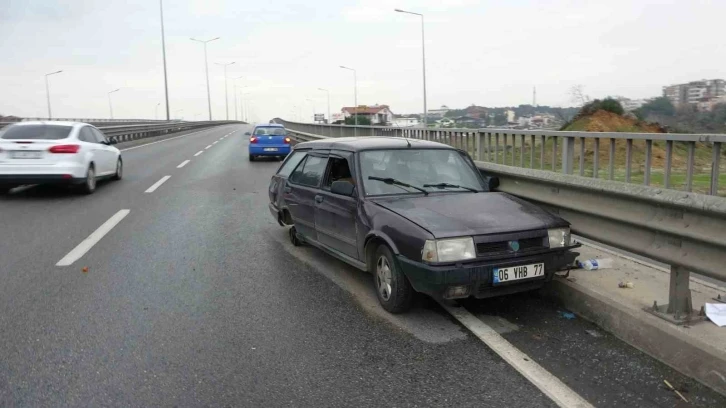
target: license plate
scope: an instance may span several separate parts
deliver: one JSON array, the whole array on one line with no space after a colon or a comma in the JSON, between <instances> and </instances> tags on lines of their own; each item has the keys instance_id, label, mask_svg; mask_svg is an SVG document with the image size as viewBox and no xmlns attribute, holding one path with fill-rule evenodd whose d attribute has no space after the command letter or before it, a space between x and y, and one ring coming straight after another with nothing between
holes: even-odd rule
<instances>
[{"instance_id":1,"label":"license plate","mask_svg":"<svg viewBox=\"0 0 726 408\"><path fill-rule=\"evenodd\" d=\"M263 150L268 152L272 152L277 151L279 150L276 148L264 148Z\"/></svg>"},{"instance_id":2,"label":"license plate","mask_svg":"<svg viewBox=\"0 0 726 408\"><path fill-rule=\"evenodd\" d=\"M40 159L42 156L42 151L10 151L9 154L11 159Z\"/></svg>"},{"instance_id":3,"label":"license plate","mask_svg":"<svg viewBox=\"0 0 726 408\"><path fill-rule=\"evenodd\" d=\"M493 285L519 280L540 277L544 276L544 263L535 263L537 264L520 265L501 268L494 268L493 273Z\"/></svg>"}]
</instances>

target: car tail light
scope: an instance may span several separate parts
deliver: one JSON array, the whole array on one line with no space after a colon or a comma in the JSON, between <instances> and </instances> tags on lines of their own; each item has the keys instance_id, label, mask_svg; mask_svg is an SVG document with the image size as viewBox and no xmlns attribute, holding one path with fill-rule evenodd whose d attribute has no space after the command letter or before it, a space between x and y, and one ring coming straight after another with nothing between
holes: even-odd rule
<instances>
[{"instance_id":1,"label":"car tail light","mask_svg":"<svg viewBox=\"0 0 726 408\"><path fill-rule=\"evenodd\" d=\"M291 139L289 137L285 137L284 139L284 143L286 144L290 144L291 143Z\"/></svg>"},{"instance_id":2,"label":"car tail light","mask_svg":"<svg viewBox=\"0 0 726 408\"><path fill-rule=\"evenodd\" d=\"M258 142L258 138L253 136L254 137L250 137L250 143L256 143Z\"/></svg>"},{"instance_id":3,"label":"car tail light","mask_svg":"<svg viewBox=\"0 0 726 408\"><path fill-rule=\"evenodd\" d=\"M68 145L58 145L50 147L49 150L50 153L63 154L74 154L78 152L80 148L80 145L76 145L70 144Z\"/></svg>"}]
</instances>

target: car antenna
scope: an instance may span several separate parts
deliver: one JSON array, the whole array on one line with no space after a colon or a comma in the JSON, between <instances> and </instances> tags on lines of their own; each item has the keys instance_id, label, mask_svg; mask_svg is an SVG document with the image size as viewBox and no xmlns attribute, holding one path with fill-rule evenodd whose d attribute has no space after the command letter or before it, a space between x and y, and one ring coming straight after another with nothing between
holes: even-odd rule
<instances>
[{"instance_id":1,"label":"car antenna","mask_svg":"<svg viewBox=\"0 0 726 408\"><path fill-rule=\"evenodd\" d=\"M408 139L405 135L404 129L402 129L401 136L406 141L407 145L407 147L411 148L412 146L409 140ZM398 126L397 123L396 126Z\"/></svg>"}]
</instances>

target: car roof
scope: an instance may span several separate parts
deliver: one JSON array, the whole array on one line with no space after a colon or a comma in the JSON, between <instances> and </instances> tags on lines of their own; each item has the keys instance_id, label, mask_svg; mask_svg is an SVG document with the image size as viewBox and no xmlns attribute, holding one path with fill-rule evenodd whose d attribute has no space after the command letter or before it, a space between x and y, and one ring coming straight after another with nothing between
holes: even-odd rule
<instances>
[{"instance_id":1,"label":"car roof","mask_svg":"<svg viewBox=\"0 0 726 408\"><path fill-rule=\"evenodd\" d=\"M22 126L31 125L50 125L67 126L71 127L75 126L88 125L85 123L80 122L64 121L24 121L20 122L15 122L11 124L14 125Z\"/></svg>"},{"instance_id":2,"label":"car roof","mask_svg":"<svg viewBox=\"0 0 726 408\"><path fill-rule=\"evenodd\" d=\"M256 127L254 128L265 127L269 127L284 128L284 126L280 124L259 124L254 126Z\"/></svg>"},{"instance_id":3,"label":"car roof","mask_svg":"<svg viewBox=\"0 0 726 408\"><path fill-rule=\"evenodd\" d=\"M414 139L408 139L400 137L385 137L372 136L368 137L352 137L328 138L300 143L295 146L295 149L331 149L353 151L357 151L383 149L388 149L407 148L409 141L411 148L442 149L456 150L452 147L441 143Z\"/></svg>"}]
</instances>

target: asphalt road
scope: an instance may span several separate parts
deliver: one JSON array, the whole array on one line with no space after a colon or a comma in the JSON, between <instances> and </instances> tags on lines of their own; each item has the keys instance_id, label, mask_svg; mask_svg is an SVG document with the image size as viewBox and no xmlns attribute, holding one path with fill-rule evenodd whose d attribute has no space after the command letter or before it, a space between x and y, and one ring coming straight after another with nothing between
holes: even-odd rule
<instances>
[{"instance_id":1,"label":"asphalt road","mask_svg":"<svg viewBox=\"0 0 726 408\"><path fill-rule=\"evenodd\" d=\"M95 195L81 196L61 188L25 187L0 199L0 406L513 406L555 406L554 402L432 300L420 298L411 314L391 316L379 307L368 276L309 247L293 247L267 210L267 185L280 162L271 160L248 163L244 131L250 127L237 125L214 128L125 151L125 180L100 184ZM694 406L726 406L726 399L657 362L584 321L564 318L561 309L531 294L479 302L466 302L462 305L594 406L685 406L662 385L665 378L683 391ZM123 210L129 211L110 231L70 266L55 266L103 224ZM152 192L145 192L167 176L171 176Z\"/></svg>"}]
</instances>

